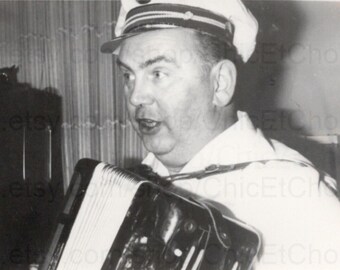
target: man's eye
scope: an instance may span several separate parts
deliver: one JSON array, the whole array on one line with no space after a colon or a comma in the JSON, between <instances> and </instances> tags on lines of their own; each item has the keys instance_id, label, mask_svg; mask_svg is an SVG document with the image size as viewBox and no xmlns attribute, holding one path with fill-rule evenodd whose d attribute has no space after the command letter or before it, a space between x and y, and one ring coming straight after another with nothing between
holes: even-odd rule
<instances>
[{"instance_id":1,"label":"man's eye","mask_svg":"<svg viewBox=\"0 0 340 270\"><path fill-rule=\"evenodd\" d=\"M156 70L156 71L153 72L153 77L156 79L161 79L165 77L166 75L164 72Z\"/></svg>"},{"instance_id":2,"label":"man's eye","mask_svg":"<svg viewBox=\"0 0 340 270\"><path fill-rule=\"evenodd\" d=\"M123 75L124 81L127 82L131 82L129 81L133 80L133 75L132 74L128 72L124 72Z\"/></svg>"},{"instance_id":3,"label":"man's eye","mask_svg":"<svg viewBox=\"0 0 340 270\"><path fill-rule=\"evenodd\" d=\"M129 80L131 76L131 74L127 73L123 73L123 76L125 80Z\"/></svg>"}]
</instances>

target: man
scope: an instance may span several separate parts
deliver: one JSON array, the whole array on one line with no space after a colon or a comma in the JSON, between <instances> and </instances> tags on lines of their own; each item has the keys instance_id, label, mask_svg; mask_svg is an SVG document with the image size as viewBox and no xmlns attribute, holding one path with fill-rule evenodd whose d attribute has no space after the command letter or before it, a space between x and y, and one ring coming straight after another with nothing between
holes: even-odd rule
<instances>
[{"instance_id":1,"label":"man","mask_svg":"<svg viewBox=\"0 0 340 270\"><path fill-rule=\"evenodd\" d=\"M174 183L180 189L197 194L215 202L223 212L227 208L240 220L256 228L262 236L262 253L253 269L340 269L340 205L333 192L336 186L334 179L326 177L320 181L321 175L310 162L295 151L274 140L267 140L260 131L254 127L246 113L237 111L233 98L237 83L237 71L235 63L240 61L247 62L254 49L257 30L257 21L239 0L156 0L148 1L122 0L122 7L116 29L117 38L104 44L101 51L115 54L124 79L124 88L130 119L149 153L143 163L152 167L154 171L163 176L174 175L202 170L212 164L226 165L235 164L237 169L199 180L191 179Z\"/></svg>"}]
</instances>

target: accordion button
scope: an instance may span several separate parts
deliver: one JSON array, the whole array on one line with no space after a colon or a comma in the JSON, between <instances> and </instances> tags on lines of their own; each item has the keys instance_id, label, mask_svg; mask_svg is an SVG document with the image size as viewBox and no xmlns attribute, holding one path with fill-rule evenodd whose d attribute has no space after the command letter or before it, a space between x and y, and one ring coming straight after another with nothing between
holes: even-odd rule
<instances>
[{"instance_id":1,"label":"accordion button","mask_svg":"<svg viewBox=\"0 0 340 270\"><path fill-rule=\"evenodd\" d=\"M175 256L180 257L182 256L183 252L179 249L175 249L174 252Z\"/></svg>"},{"instance_id":2,"label":"accordion button","mask_svg":"<svg viewBox=\"0 0 340 270\"><path fill-rule=\"evenodd\" d=\"M196 230L197 226L196 222L192 220L187 220L184 224L184 228L186 232L191 233L192 233Z\"/></svg>"}]
</instances>

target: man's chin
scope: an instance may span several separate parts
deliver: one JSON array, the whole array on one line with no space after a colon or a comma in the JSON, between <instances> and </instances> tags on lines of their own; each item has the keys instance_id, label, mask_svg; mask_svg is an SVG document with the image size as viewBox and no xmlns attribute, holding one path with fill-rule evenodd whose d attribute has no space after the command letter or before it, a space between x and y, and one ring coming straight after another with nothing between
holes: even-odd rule
<instances>
[{"instance_id":1,"label":"man's chin","mask_svg":"<svg viewBox=\"0 0 340 270\"><path fill-rule=\"evenodd\" d=\"M171 151L165 148L155 147L144 147L148 150L147 151L152 153L157 156L164 156L170 153Z\"/></svg>"},{"instance_id":2,"label":"man's chin","mask_svg":"<svg viewBox=\"0 0 340 270\"><path fill-rule=\"evenodd\" d=\"M163 156L169 154L174 149L169 144L165 143L165 140L152 140L143 138L143 142L144 146L148 152L150 152L156 155L157 156Z\"/></svg>"}]
</instances>

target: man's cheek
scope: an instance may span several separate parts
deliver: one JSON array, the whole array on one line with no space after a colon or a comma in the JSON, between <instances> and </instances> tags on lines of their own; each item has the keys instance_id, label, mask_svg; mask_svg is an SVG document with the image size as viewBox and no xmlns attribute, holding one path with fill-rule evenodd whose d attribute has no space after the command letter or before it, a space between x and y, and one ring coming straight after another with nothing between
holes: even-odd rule
<instances>
[{"instance_id":1,"label":"man's cheek","mask_svg":"<svg viewBox=\"0 0 340 270\"><path fill-rule=\"evenodd\" d=\"M177 130L180 130L181 132L185 132L191 129L192 125L195 120L190 113L190 109L188 106L187 108L183 110L180 108L178 108L173 116L172 115L171 121L172 125L171 126Z\"/></svg>"},{"instance_id":2,"label":"man's cheek","mask_svg":"<svg viewBox=\"0 0 340 270\"><path fill-rule=\"evenodd\" d=\"M190 130L193 124L194 119L189 115L185 115L181 117L178 122L178 129L183 130L181 131L186 131Z\"/></svg>"}]
</instances>

